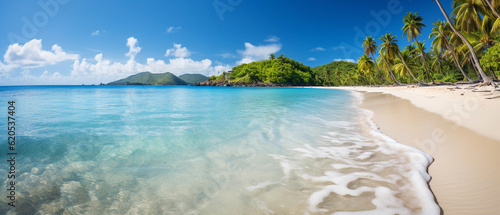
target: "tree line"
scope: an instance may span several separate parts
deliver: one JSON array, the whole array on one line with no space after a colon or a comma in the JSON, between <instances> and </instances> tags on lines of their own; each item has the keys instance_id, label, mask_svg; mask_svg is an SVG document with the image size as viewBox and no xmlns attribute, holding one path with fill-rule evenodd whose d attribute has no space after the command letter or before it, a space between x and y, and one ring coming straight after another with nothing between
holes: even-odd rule
<instances>
[{"instance_id":1,"label":"tree line","mask_svg":"<svg viewBox=\"0 0 500 215\"><path fill-rule=\"evenodd\" d=\"M273 54L266 60L244 64L234 67L232 71L225 72L219 76L213 76L208 80L227 81L243 83L253 83L260 82L302 86L307 85L332 86L358 85L413 84L426 85L430 83L455 82L491 84L494 86L500 72L500 18L498 12L500 8L500 0L453 0L451 17L446 13L439 0L434 0L445 17L445 21L438 20L432 23L432 33L427 36L429 43L422 39L422 29L427 27L423 22L423 18L418 13L408 12L402 20L402 38L407 40L411 43L403 48L399 47L397 36L392 32L388 32L377 40L371 36L367 36L363 41L364 54L354 63L342 61L311 68L299 62L282 55L277 57Z\"/></svg>"},{"instance_id":2,"label":"tree line","mask_svg":"<svg viewBox=\"0 0 500 215\"><path fill-rule=\"evenodd\" d=\"M363 42L364 55L357 60L358 71L363 75L369 77L369 82L364 84L397 84L395 85L414 83L425 85L430 82L455 82L459 81L468 83L481 82L485 85L494 84L500 71L500 53L499 35L500 19L497 12L500 7L500 0L453 0L453 11L450 18L443 8L440 2L435 0L447 21L438 20L432 24L432 32L428 37L431 46L427 50L425 41L420 39L422 28L427 27L423 22L423 18L416 13L409 12L403 17L402 35L403 39L407 38L411 44L402 49L398 45L397 36L389 32L379 38L380 45L372 36L366 37ZM374 54L378 53L377 59Z\"/></svg>"}]
</instances>

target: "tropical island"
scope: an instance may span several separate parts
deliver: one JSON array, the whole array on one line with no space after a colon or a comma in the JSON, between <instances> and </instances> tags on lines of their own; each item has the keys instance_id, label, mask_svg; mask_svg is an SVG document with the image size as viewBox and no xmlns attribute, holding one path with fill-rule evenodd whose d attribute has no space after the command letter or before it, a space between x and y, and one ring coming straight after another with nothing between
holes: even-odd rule
<instances>
[{"instance_id":1,"label":"tropical island","mask_svg":"<svg viewBox=\"0 0 500 215\"><path fill-rule=\"evenodd\" d=\"M184 74L178 77L173 74L168 72L159 74L154 74L150 72L142 72L137 74L129 76L129 77L112 82L111 82L106 85L192 85L196 83L205 81L209 78L200 74Z\"/></svg>"}]
</instances>

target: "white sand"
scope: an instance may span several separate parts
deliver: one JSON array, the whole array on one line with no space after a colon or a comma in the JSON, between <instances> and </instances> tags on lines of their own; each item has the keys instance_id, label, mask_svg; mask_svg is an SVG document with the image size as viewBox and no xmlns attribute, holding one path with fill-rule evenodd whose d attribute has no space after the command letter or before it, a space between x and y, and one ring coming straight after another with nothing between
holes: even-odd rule
<instances>
[{"instance_id":1,"label":"white sand","mask_svg":"<svg viewBox=\"0 0 500 215\"><path fill-rule=\"evenodd\" d=\"M500 162L500 98L494 99L485 99L499 94L498 92L494 95L490 92L475 93L468 90L460 89L448 90L454 86L422 87L412 87L340 87L336 89L354 90L365 92L365 100L362 107L374 111L374 120L382 132L402 143L418 148L430 154L435 160L428 170L433 178L429 184L444 214L496 214L500 209L500 170L498 166ZM492 90L488 86L485 90Z\"/></svg>"},{"instance_id":2,"label":"white sand","mask_svg":"<svg viewBox=\"0 0 500 215\"><path fill-rule=\"evenodd\" d=\"M367 92L379 92L393 95L400 98L408 100L414 105L430 112L438 114L462 126L470 129L484 136L495 139L500 141L500 98L494 99L485 99L491 97L500 96L500 91L493 94L490 92L473 92L467 89L457 89L453 86L414 87L402 86L404 87L337 87L337 89L353 90ZM485 87L481 90L490 91L492 87Z\"/></svg>"}]
</instances>

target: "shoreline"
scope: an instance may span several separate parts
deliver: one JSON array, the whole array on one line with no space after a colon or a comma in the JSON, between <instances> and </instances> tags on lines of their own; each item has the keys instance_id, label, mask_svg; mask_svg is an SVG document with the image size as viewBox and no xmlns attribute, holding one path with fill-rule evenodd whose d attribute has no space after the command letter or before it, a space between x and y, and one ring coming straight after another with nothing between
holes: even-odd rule
<instances>
[{"instance_id":1,"label":"shoreline","mask_svg":"<svg viewBox=\"0 0 500 215\"><path fill-rule=\"evenodd\" d=\"M494 132L494 122L498 123L500 119L500 100L486 100L492 93L474 93L469 90L459 89L449 90L450 86L426 87L419 87L412 88L406 87L334 87L334 89L363 92L364 98L360 107L374 112L373 120L381 132L401 143L421 150L429 154L435 159L428 169L431 179L429 186L444 214L493 214L500 210L499 198L500 187L496 185L500 179L500 171L496 171L495 165L500 162L500 134Z\"/></svg>"}]
</instances>

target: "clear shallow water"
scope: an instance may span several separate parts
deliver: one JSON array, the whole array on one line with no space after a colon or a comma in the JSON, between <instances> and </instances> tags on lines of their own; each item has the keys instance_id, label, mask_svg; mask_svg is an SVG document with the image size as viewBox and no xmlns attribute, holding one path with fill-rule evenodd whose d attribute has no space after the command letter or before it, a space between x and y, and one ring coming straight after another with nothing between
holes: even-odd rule
<instances>
[{"instance_id":1,"label":"clear shallow water","mask_svg":"<svg viewBox=\"0 0 500 215\"><path fill-rule=\"evenodd\" d=\"M202 214L440 214L426 183L429 177L425 172L431 158L412 148L400 145L375 130L369 112L356 108L361 96L344 91L321 89L267 88L158 87L145 86L72 86L68 87L0 87L2 118L7 118L7 100L16 100L19 177L17 181L18 214ZM3 184L7 183L7 163L0 164ZM3 157L7 148L5 134L0 138ZM6 198L1 198L0 210L7 211ZM7 126L3 120L1 126Z\"/></svg>"}]
</instances>

